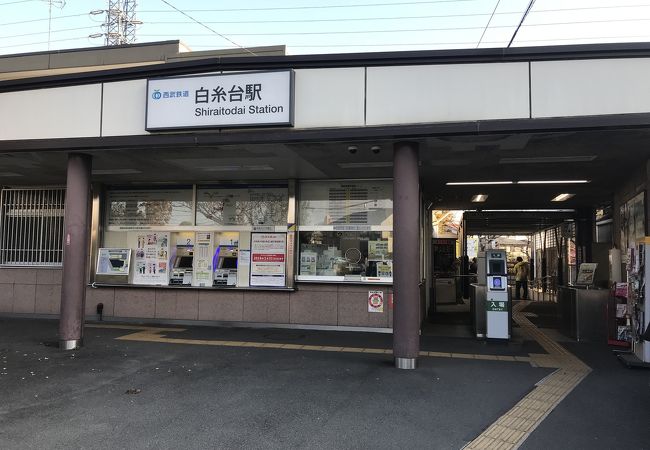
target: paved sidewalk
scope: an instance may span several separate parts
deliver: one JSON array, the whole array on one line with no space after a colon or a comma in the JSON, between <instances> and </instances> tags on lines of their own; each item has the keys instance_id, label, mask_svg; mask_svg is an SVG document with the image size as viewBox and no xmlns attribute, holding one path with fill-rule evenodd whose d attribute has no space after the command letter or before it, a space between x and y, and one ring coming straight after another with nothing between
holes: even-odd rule
<instances>
[{"instance_id":1,"label":"paved sidewalk","mask_svg":"<svg viewBox=\"0 0 650 450\"><path fill-rule=\"evenodd\" d=\"M390 336L378 334L219 328L183 327L186 331L154 331L150 335L189 341L206 341L208 345L117 339L135 335L144 330L113 328L86 328L85 348L66 354L47 344L56 339L57 321L0 319L0 449L116 448L395 448L460 449L479 436L530 392L555 369L532 366L529 355L546 352L536 342L520 340L504 345L457 338L423 338L422 350L446 355L422 357L417 371L398 371L392 367L392 355L383 352L315 350L303 346L378 350L390 347ZM650 371L633 371L621 366L606 348L582 344L569 344L565 347L593 370L556 408L523 443L522 448L650 449ZM250 343L246 345L212 345L216 341Z\"/></svg>"}]
</instances>

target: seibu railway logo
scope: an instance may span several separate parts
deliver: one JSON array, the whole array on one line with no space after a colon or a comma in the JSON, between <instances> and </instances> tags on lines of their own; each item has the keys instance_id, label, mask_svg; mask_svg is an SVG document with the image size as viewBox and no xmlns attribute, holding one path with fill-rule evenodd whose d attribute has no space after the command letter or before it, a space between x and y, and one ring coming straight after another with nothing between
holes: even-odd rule
<instances>
[{"instance_id":1,"label":"seibu railway logo","mask_svg":"<svg viewBox=\"0 0 650 450\"><path fill-rule=\"evenodd\" d=\"M285 255L283 254L266 254L254 253L252 259L253 262L284 262L285 260Z\"/></svg>"}]
</instances>

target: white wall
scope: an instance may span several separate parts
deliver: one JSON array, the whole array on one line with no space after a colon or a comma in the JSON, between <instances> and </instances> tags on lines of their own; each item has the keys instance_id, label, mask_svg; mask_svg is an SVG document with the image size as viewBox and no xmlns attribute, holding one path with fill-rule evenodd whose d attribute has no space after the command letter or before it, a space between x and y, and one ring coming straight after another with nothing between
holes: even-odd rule
<instances>
[{"instance_id":1,"label":"white wall","mask_svg":"<svg viewBox=\"0 0 650 450\"><path fill-rule=\"evenodd\" d=\"M129 81L109 83L104 83L102 126L102 136L137 135L144 134L148 134L145 130L146 88L147 83L145 79Z\"/></svg>"},{"instance_id":2,"label":"white wall","mask_svg":"<svg viewBox=\"0 0 650 450\"><path fill-rule=\"evenodd\" d=\"M532 118L638 113L650 112L649 58L547 61L533 62L370 67L295 70L295 129L353 127L458 121L521 119ZM146 79L108 83L98 84L26 91L0 93L0 140L8 140L140 135L148 134L145 129Z\"/></svg>"},{"instance_id":3,"label":"white wall","mask_svg":"<svg viewBox=\"0 0 650 450\"><path fill-rule=\"evenodd\" d=\"M358 68L318 69L295 70L295 128L364 126L365 67Z\"/></svg>"},{"instance_id":4,"label":"white wall","mask_svg":"<svg viewBox=\"0 0 650 450\"><path fill-rule=\"evenodd\" d=\"M529 118L528 63L491 63L486 64L429 65L423 66L403 66L368 68L367 79L367 110L366 125L378 125L500 119Z\"/></svg>"},{"instance_id":5,"label":"white wall","mask_svg":"<svg viewBox=\"0 0 650 450\"><path fill-rule=\"evenodd\" d=\"M631 59L613 59L531 62L531 83L532 117L587 116L605 114L618 114L650 112L650 58Z\"/></svg>"},{"instance_id":6,"label":"white wall","mask_svg":"<svg viewBox=\"0 0 650 450\"><path fill-rule=\"evenodd\" d=\"M55 138L93 137L99 136L100 131L101 103L101 84L24 91L0 93L0 140L40 139Z\"/></svg>"}]
</instances>

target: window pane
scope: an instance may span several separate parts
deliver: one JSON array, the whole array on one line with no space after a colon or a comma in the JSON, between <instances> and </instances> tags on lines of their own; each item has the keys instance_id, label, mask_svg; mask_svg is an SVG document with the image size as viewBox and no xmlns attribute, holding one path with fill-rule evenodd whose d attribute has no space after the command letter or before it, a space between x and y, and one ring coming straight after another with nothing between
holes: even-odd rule
<instances>
[{"instance_id":1,"label":"window pane","mask_svg":"<svg viewBox=\"0 0 650 450\"><path fill-rule=\"evenodd\" d=\"M368 226L385 226L392 227L392 181L339 181L337 182L304 182L300 184L300 203L299 214L301 226L355 226L359 227Z\"/></svg>"},{"instance_id":2,"label":"window pane","mask_svg":"<svg viewBox=\"0 0 650 450\"><path fill-rule=\"evenodd\" d=\"M42 189L25 189L2 189L2 196L0 250L0 263L10 265L61 265L63 256L63 229L65 189L60 188Z\"/></svg>"},{"instance_id":3,"label":"window pane","mask_svg":"<svg viewBox=\"0 0 650 450\"><path fill-rule=\"evenodd\" d=\"M107 192L108 215L108 226L156 226L179 225L193 225L192 210L192 188L177 188L175 189L162 189L158 190L150 189L112 189Z\"/></svg>"},{"instance_id":4,"label":"window pane","mask_svg":"<svg viewBox=\"0 0 650 450\"><path fill-rule=\"evenodd\" d=\"M299 274L303 276L350 276L392 278L393 241L392 232L345 232L323 231L308 231L299 233L300 251L300 261Z\"/></svg>"},{"instance_id":5,"label":"window pane","mask_svg":"<svg viewBox=\"0 0 650 450\"><path fill-rule=\"evenodd\" d=\"M197 212L196 219L197 225L246 225L257 226L261 225L278 226L286 225L288 205L288 189L284 187L216 187L206 186L197 189Z\"/></svg>"}]
</instances>

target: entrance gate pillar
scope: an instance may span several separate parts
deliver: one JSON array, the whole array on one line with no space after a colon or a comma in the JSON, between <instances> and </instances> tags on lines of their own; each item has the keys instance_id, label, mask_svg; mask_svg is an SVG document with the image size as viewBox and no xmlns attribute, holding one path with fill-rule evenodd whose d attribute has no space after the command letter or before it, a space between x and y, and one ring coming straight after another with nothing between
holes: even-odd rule
<instances>
[{"instance_id":1,"label":"entrance gate pillar","mask_svg":"<svg viewBox=\"0 0 650 450\"><path fill-rule=\"evenodd\" d=\"M89 252L90 220L91 166L92 160L91 156L82 154L70 154L68 158L64 224L64 244L60 318L59 325L59 347L63 350L72 350L82 345L86 284L86 266Z\"/></svg>"},{"instance_id":2,"label":"entrance gate pillar","mask_svg":"<svg viewBox=\"0 0 650 450\"><path fill-rule=\"evenodd\" d=\"M393 219L394 223L393 262L393 290L395 300L393 314L393 351L396 367L400 369L415 369L419 350L420 305L419 266L420 251L419 240L420 209L418 155L418 144L413 142L396 142L394 146L393 185Z\"/></svg>"}]
</instances>

